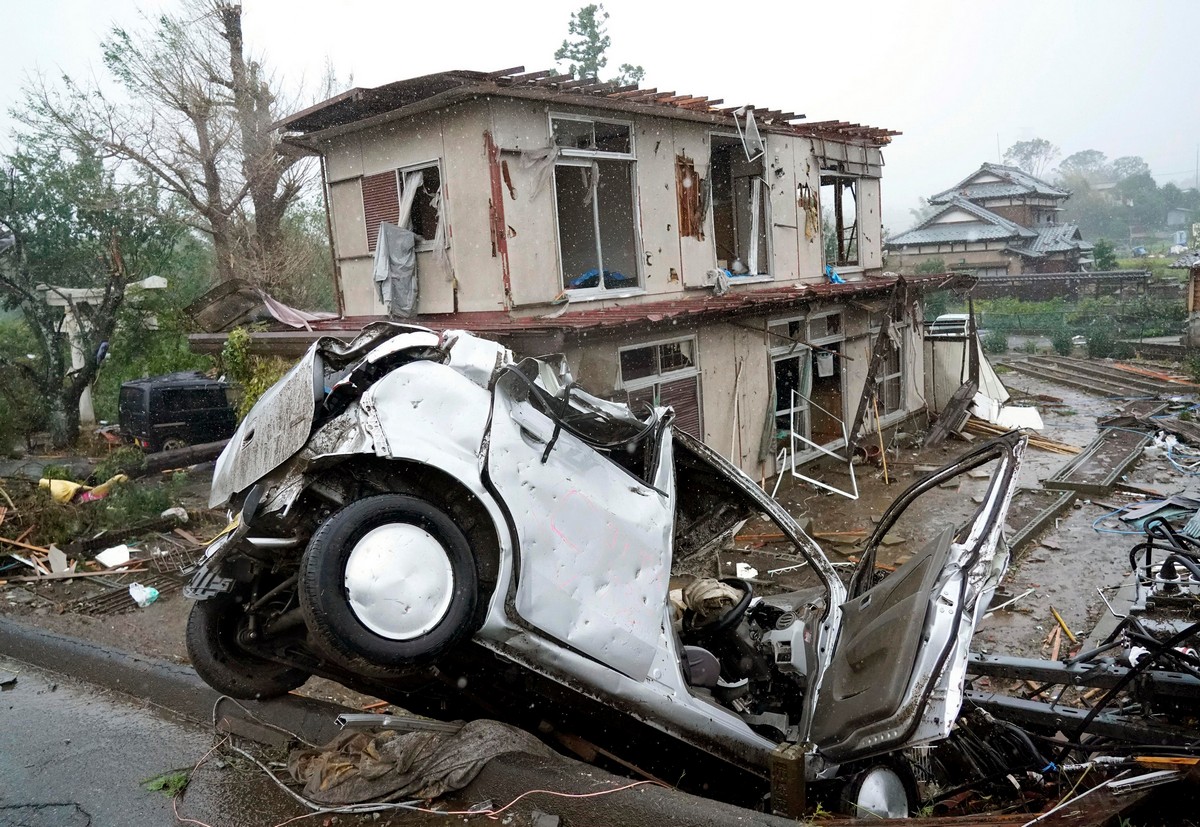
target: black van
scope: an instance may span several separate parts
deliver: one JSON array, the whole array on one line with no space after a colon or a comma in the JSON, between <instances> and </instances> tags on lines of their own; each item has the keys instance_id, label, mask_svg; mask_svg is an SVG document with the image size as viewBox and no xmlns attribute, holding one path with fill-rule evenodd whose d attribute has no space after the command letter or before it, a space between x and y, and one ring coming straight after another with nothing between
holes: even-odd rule
<instances>
[{"instance_id":1,"label":"black van","mask_svg":"<svg viewBox=\"0 0 1200 827\"><path fill-rule=\"evenodd\" d=\"M178 449L190 445L217 441L231 437L236 429L237 419L230 397L230 388L227 383L209 379L198 372L186 372L134 380L122 384L119 399L119 423L121 436L148 452Z\"/></svg>"}]
</instances>

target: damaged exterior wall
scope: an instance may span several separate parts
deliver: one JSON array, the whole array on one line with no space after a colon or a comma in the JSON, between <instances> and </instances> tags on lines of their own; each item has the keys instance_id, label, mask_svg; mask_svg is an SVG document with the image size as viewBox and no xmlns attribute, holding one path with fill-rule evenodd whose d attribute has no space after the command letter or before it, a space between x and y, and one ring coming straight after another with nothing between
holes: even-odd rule
<instances>
[{"instance_id":1,"label":"damaged exterior wall","mask_svg":"<svg viewBox=\"0 0 1200 827\"><path fill-rule=\"evenodd\" d=\"M502 169L503 214L511 287L511 310L536 313L562 292L553 174L538 185L539 170L526 164L520 152L550 147L550 113L586 117L598 114L589 109L504 98L486 98L424 113L321 142L326 159L336 258L341 269L346 316L369 316L384 312L371 283L371 259L363 201L363 179L430 162L440 162L448 258L442 259L432 251L418 251L419 313L467 312L506 309L502 262L485 230L491 222L489 167L483 132L493 136ZM701 180L709 178L711 138L714 134L736 139L735 131L661 117L636 116L624 119L632 124L640 261L641 288L620 299L625 304L650 301L712 286L706 273L717 265L711 205L704 213L703 237L680 235L675 158L686 155ZM820 232L807 239L804 213L795 202L799 183L819 190L820 152L847 154L829 142L767 132L764 169L770 274L760 280L774 285L824 281ZM846 275L881 268L878 178L862 177L858 189L862 266L848 269ZM851 147L875 162L863 167L864 175L878 175L878 148Z\"/></svg>"}]
</instances>

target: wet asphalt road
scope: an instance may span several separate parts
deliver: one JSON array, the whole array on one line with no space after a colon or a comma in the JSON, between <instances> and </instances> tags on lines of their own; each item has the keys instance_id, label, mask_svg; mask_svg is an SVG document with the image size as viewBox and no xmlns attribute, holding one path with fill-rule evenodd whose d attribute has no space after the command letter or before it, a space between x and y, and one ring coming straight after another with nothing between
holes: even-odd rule
<instances>
[{"instance_id":1,"label":"wet asphalt road","mask_svg":"<svg viewBox=\"0 0 1200 827\"><path fill-rule=\"evenodd\" d=\"M213 753L194 773L185 794L176 802L181 816L192 821L177 821L169 796L141 788L145 780L176 770L191 771L221 738L210 729L177 719L116 693L0 658L0 672L18 673L16 686L0 693L0 827L161 827L179 823L226 827L268 827L309 813L289 798L257 769L227 753ZM447 824L461 820L407 813L373 819L369 816L315 816L293 823L319 825Z\"/></svg>"},{"instance_id":2,"label":"wet asphalt road","mask_svg":"<svg viewBox=\"0 0 1200 827\"><path fill-rule=\"evenodd\" d=\"M172 770L193 768L215 743L211 731L160 714L125 697L0 658L0 671L17 672L16 686L0 694L0 826L9 827L161 826L175 823L171 799L161 793L143 790L142 781ZM223 768L211 761L196 772L180 805L182 814L214 826L274 823L273 816L299 814L297 808L260 775Z\"/></svg>"}]
</instances>

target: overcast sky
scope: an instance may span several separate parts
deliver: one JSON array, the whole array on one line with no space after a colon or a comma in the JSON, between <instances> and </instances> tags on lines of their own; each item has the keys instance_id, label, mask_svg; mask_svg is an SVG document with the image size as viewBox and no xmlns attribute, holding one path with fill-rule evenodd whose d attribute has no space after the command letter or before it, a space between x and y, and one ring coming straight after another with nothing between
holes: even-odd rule
<instances>
[{"instance_id":1,"label":"overcast sky","mask_svg":"<svg viewBox=\"0 0 1200 827\"><path fill-rule=\"evenodd\" d=\"M884 216L890 233L904 229L919 198L950 186L1015 141L1043 136L1067 153L1096 148L1111 157L1141 155L1159 181L1193 185L1200 139L1200 110L1195 101L1200 72L1193 45L1200 30L1200 3L1195 0L1013 0L997 4L959 0L718 3L655 3L642 0L608 0L609 70L626 61L644 65L649 86L807 114L811 120L840 119L903 131L885 151ZM458 2L407 3L360 0L244 0L247 40L289 84L317 86L328 58L339 75L365 87L446 69L548 68L578 0L544 0L538 3ZM171 6L162 0L46 0L7 3L5 46L0 51L1 102L5 111L18 101L20 84L28 72L81 75L100 71L98 41L113 23L135 26L139 9ZM11 149L11 120L0 118L0 149Z\"/></svg>"}]
</instances>

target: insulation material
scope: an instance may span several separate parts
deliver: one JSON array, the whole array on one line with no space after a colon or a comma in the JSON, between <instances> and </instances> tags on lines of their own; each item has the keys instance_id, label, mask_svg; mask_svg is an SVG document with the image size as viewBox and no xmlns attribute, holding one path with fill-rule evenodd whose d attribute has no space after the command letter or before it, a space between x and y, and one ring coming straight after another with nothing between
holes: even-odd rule
<instances>
[{"instance_id":1,"label":"insulation material","mask_svg":"<svg viewBox=\"0 0 1200 827\"><path fill-rule=\"evenodd\" d=\"M405 798L432 799L462 788L471 782L488 762L498 755L517 752L552 760L557 756L534 736L522 730L495 721L475 720L466 724L456 733L419 731L402 734L392 731L374 733L346 730L322 749L295 749L288 758L288 769L297 782L304 784L304 796L323 804L337 805Z\"/></svg>"},{"instance_id":2,"label":"insulation material","mask_svg":"<svg viewBox=\"0 0 1200 827\"><path fill-rule=\"evenodd\" d=\"M1010 406L1004 405L979 391L973 398L971 409L972 415L1009 430L1023 428L1042 431L1044 424L1036 408L1028 406Z\"/></svg>"}]
</instances>

